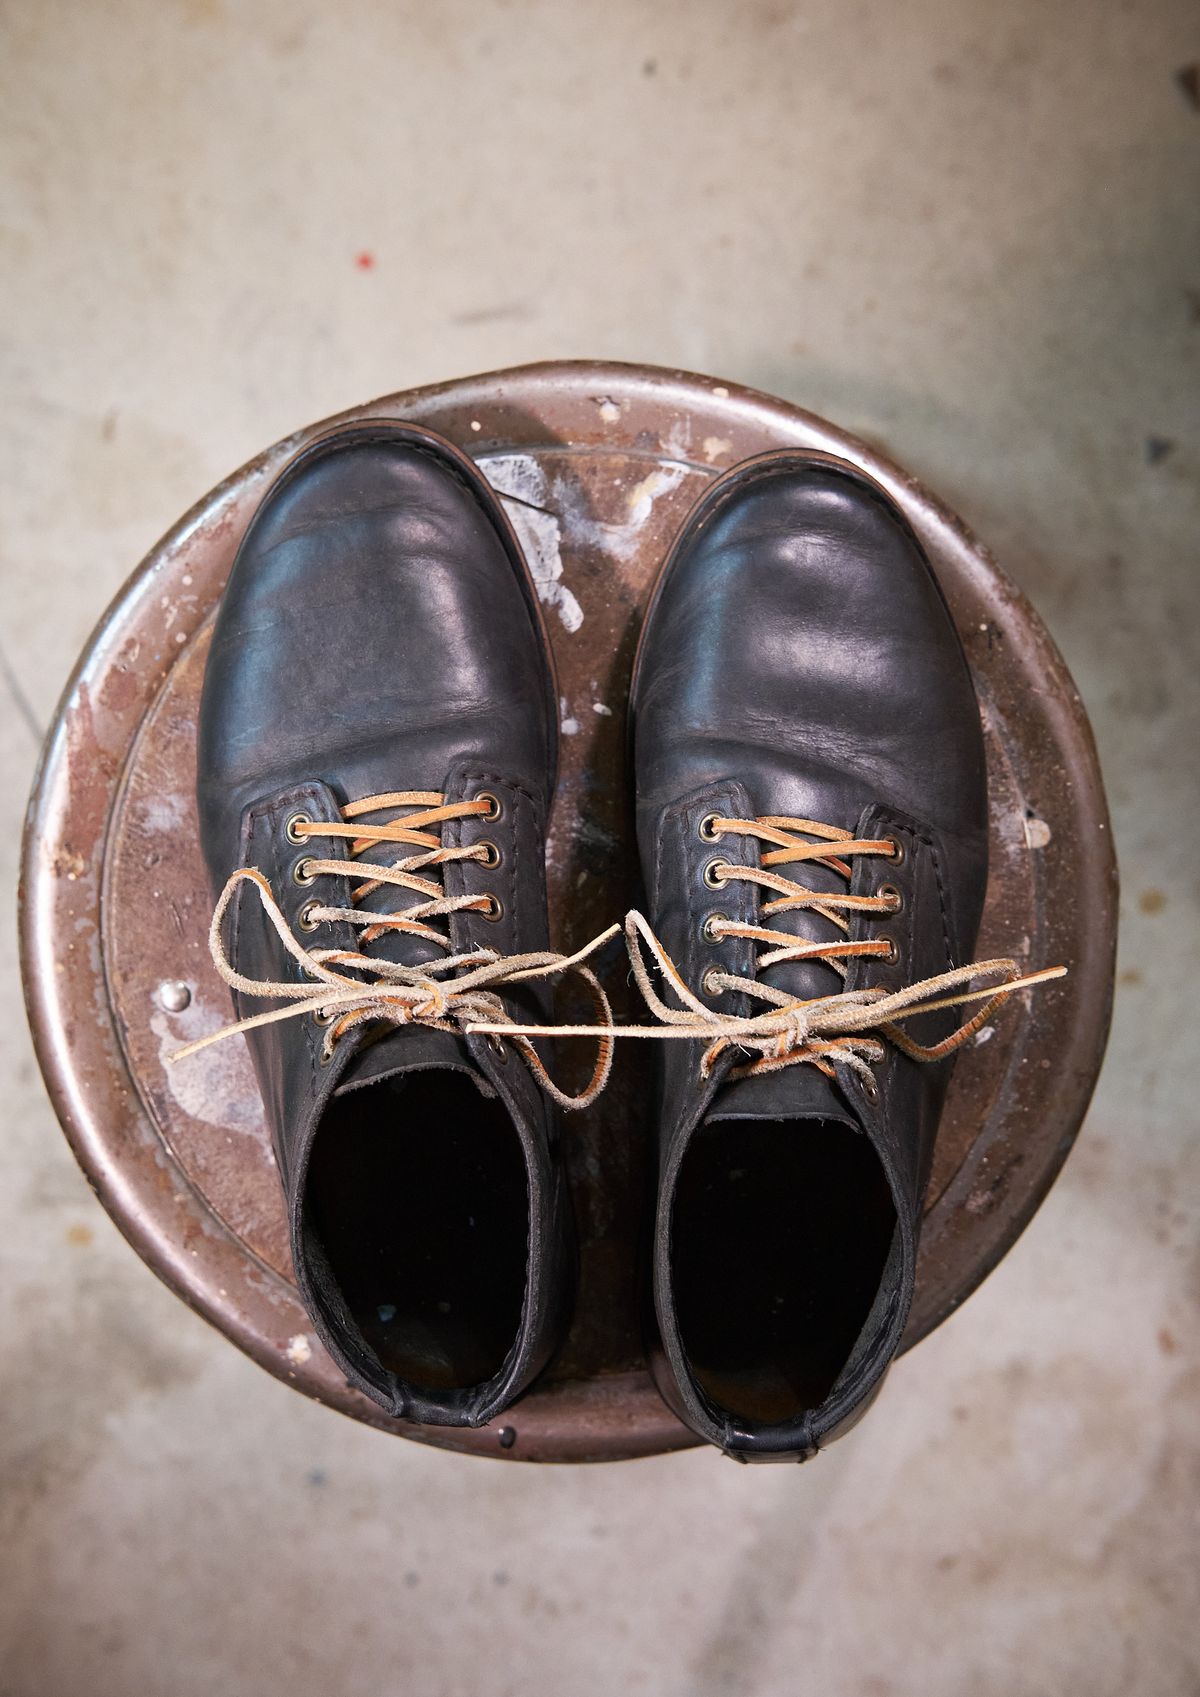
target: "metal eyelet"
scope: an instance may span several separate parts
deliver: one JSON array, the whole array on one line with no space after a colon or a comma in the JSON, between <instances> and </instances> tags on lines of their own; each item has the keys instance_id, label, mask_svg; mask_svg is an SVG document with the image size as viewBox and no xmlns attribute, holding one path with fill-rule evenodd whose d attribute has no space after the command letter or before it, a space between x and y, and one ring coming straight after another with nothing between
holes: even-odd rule
<instances>
[{"instance_id":1,"label":"metal eyelet","mask_svg":"<svg viewBox=\"0 0 1200 1697\"><path fill-rule=\"evenodd\" d=\"M710 944L717 944L725 939L717 934L715 928L720 924L728 924L728 916L722 913L714 913L707 916L700 927L702 940Z\"/></svg>"},{"instance_id":2,"label":"metal eyelet","mask_svg":"<svg viewBox=\"0 0 1200 1697\"><path fill-rule=\"evenodd\" d=\"M292 871L292 879L295 884L302 887L306 887L315 881L317 875L309 870L311 863L307 858L296 861Z\"/></svg>"},{"instance_id":3,"label":"metal eyelet","mask_svg":"<svg viewBox=\"0 0 1200 1697\"><path fill-rule=\"evenodd\" d=\"M493 1034L488 1036L488 1042L499 1065L507 1065L509 1057L508 1048L504 1041L499 1037Z\"/></svg>"},{"instance_id":4,"label":"metal eyelet","mask_svg":"<svg viewBox=\"0 0 1200 1697\"><path fill-rule=\"evenodd\" d=\"M728 871L728 862L718 859L712 859L706 865L703 872L703 882L710 888L714 889L723 887L726 881L726 877L717 875Z\"/></svg>"},{"instance_id":5,"label":"metal eyelet","mask_svg":"<svg viewBox=\"0 0 1200 1697\"><path fill-rule=\"evenodd\" d=\"M705 972L701 981L701 989L705 995L715 999L723 993L723 987L715 982L718 975L717 969L713 968Z\"/></svg>"},{"instance_id":6,"label":"metal eyelet","mask_svg":"<svg viewBox=\"0 0 1200 1697\"><path fill-rule=\"evenodd\" d=\"M697 833L701 840L708 842L714 842L720 839L724 833L715 828L719 816L714 813L710 813L701 819L697 828Z\"/></svg>"},{"instance_id":7,"label":"metal eyelet","mask_svg":"<svg viewBox=\"0 0 1200 1697\"><path fill-rule=\"evenodd\" d=\"M311 916L320 905L317 901L309 901L301 909L297 917L297 923L300 929L308 932L315 931L321 922Z\"/></svg>"},{"instance_id":8,"label":"metal eyelet","mask_svg":"<svg viewBox=\"0 0 1200 1697\"><path fill-rule=\"evenodd\" d=\"M870 1103L877 1104L879 1100L879 1090L877 1084L873 1078L863 1078L860 1074L859 1079L862 1092Z\"/></svg>"},{"instance_id":9,"label":"metal eyelet","mask_svg":"<svg viewBox=\"0 0 1200 1697\"><path fill-rule=\"evenodd\" d=\"M904 896L894 884L886 883L879 887L878 895L889 902L888 912L897 913L901 911L904 905Z\"/></svg>"},{"instance_id":10,"label":"metal eyelet","mask_svg":"<svg viewBox=\"0 0 1200 1697\"><path fill-rule=\"evenodd\" d=\"M477 863L488 868L494 868L500 865L502 858L501 850L494 842L485 841L476 845L476 849L482 849L484 853Z\"/></svg>"},{"instance_id":11,"label":"metal eyelet","mask_svg":"<svg viewBox=\"0 0 1200 1697\"><path fill-rule=\"evenodd\" d=\"M298 828L302 825L311 825L313 822L310 816L302 812L296 812L289 817L284 828L284 834L288 842L294 845L299 845L307 840L305 836L298 833Z\"/></svg>"},{"instance_id":12,"label":"metal eyelet","mask_svg":"<svg viewBox=\"0 0 1200 1697\"><path fill-rule=\"evenodd\" d=\"M494 821L500 818L503 810L501 800L492 792L483 791L479 793L472 799L476 802L484 801L489 804L488 811L480 817L490 821Z\"/></svg>"},{"instance_id":13,"label":"metal eyelet","mask_svg":"<svg viewBox=\"0 0 1200 1697\"><path fill-rule=\"evenodd\" d=\"M894 938L887 936L881 939L888 944L888 952L881 957L886 964L893 965L897 964L902 956L899 946Z\"/></svg>"},{"instance_id":14,"label":"metal eyelet","mask_svg":"<svg viewBox=\"0 0 1200 1697\"><path fill-rule=\"evenodd\" d=\"M325 1027L331 1024L338 1016L337 1010L317 1009L312 1012L310 1017L316 1025Z\"/></svg>"},{"instance_id":15,"label":"metal eyelet","mask_svg":"<svg viewBox=\"0 0 1200 1697\"><path fill-rule=\"evenodd\" d=\"M905 851L904 844L898 839L889 839L893 852L891 859L893 864L897 866L902 865L905 859Z\"/></svg>"},{"instance_id":16,"label":"metal eyelet","mask_svg":"<svg viewBox=\"0 0 1200 1697\"><path fill-rule=\"evenodd\" d=\"M489 892L483 898L488 905L478 910L483 918L491 922L496 922L502 918L504 911L503 903L493 894Z\"/></svg>"}]
</instances>

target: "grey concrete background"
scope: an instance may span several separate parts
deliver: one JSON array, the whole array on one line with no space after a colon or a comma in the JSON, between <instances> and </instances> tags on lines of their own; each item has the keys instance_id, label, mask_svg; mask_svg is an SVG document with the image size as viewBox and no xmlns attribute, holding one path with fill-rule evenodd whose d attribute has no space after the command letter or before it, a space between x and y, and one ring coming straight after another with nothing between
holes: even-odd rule
<instances>
[{"instance_id":1,"label":"grey concrete background","mask_svg":"<svg viewBox=\"0 0 1200 1697\"><path fill-rule=\"evenodd\" d=\"M0 1209L0 1692L5 1697L297 1697L386 1693L939 1694L1180 1694L1200 1691L1197 1500L1196 798L1200 93L1200 16L1173 0L908 0L576 3L260 0L2 0L0 128L3 150L0 472L2 872L10 886L37 743L71 663L110 594L160 532L221 475L291 428L380 392L527 359L594 355L682 365L766 387L882 442L964 512L1048 618L1091 709L1105 765L1124 873L1123 946L1110 1059L1084 1135L1052 1197L1013 1255L955 1319L902 1363L859 1433L804 1470L739 1470L707 1452L598 1470L537 1471L475 1462L385 1439L305 1402L252 1367L157 1284L91 1201L44 1100L24 1028L12 946L3 978L4 1157Z\"/></svg>"}]
</instances>

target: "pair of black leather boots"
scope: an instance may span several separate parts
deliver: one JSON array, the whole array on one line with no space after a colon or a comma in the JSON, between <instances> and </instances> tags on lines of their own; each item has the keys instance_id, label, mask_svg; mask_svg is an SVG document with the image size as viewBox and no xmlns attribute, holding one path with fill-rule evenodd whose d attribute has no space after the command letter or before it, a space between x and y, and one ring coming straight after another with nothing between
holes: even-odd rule
<instances>
[{"instance_id":1,"label":"pair of black leather boots","mask_svg":"<svg viewBox=\"0 0 1200 1697\"><path fill-rule=\"evenodd\" d=\"M351 1382L401 1419L476 1426L496 1417L545 1367L568 1323L574 1286L573 1230L556 1129L558 1103L537 1031L553 1023L551 979L568 964L549 950L543 847L556 770L557 692L535 590L503 508L468 457L419 427L379 419L339 428L308 444L271 487L244 537L218 615L204 686L199 747L200 831L218 901L211 942L250 1041L288 1204L296 1277L318 1333ZM863 472L829 456L785 449L748 462L712 483L687 518L664 566L643 628L629 696L637 827L648 914L628 926L636 975L662 1024L657 1205L653 1227L653 1368L663 1396L698 1434L743 1460L805 1459L855 1421L872 1399L898 1346L912 1296L920 1215L952 1047L984 1017L959 1027L949 991L964 987L986 884L987 784L979 715L963 651L927 560L899 509ZM602 1086L613 1046L602 991L597 995L600 1060L585 1102Z\"/></svg>"}]
</instances>

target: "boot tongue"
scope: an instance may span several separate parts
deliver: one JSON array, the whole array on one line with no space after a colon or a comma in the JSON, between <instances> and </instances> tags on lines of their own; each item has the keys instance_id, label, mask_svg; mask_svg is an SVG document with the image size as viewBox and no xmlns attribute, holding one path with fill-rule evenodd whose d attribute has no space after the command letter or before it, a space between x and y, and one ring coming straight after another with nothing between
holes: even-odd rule
<instances>
[{"instance_id":1,"label":"boot tongue","mask_svg":"<svg viewBox=\"0 0 1200 1697\"><path fill-rule=\"evenodd\" d=\"M812 1065L798 1065L735 1081L720 1090L706 1119L836 1119L859 1128L858 1117L829 1078ZM761 981L801 1002L842 993L845 982L839 971L818 957L770 965L761 975ZM776 916L759 916L759 922L798 941L829 945L845 935L820 913L802 910ZM827 894L846 894L846 878L831 868L813 861L781 867L782 873L812 891ZM753 1001L753 1012L767 1011L767 1003ZM830 854L836 854L837 844L829 844ZM768 901L770 892L763 891L761 900Z\"/></svg>"},{"instance_id":2,"label":"boot tongue","mask_svg":"<svg viewBox=\"0 0 1200 1697\"><path fill-rule=\"evenodd\" d=\"M382 1028L382 1035L367 1043L353 1056L336 1088L338 1095L405 1073L434 1069L450 1069L466 1073L485 1096L495 1094L470 1055L465 1040L455 1033L416 1024L402 1027Z\"/></svg>"},{"instance_id":3,"label":"boot tongue","mask_svg":"<svg viewBox=\"0 0 1200 1697\"><path fill-rule=\"evenodd\" d=\"M382 1027L352 1058L336 1088L339 1095L395 1075L436 1068L466 1072L485 1095L494 1093L471 1057L464 1039L456 1033L417 1024L400 1027ZM363 946L364 955L418 968L445 958L447 950L428 940L400 930L386 929ZM385 915L399 912L426 899L419 893L402 886L384 883L364 896L356 904L361 912ZM368 878L371 865L388 866L423 851L415 845L381 841L365 850L355 863ZM403 814L383 812L368 816L365 825L385 819L403 824ZM434 866L417 874L440 884L441 867ZM434 930L445 930L445 918L430 921Z\"/></svg>"},{"instance_id":4,"label":"boot tongue","mask_svg":"<svg viewBox=\"0 0 1200 1697\"><path fill-rule=\"evenodd\" d=\"M833 967L817 957L801 961L785 962L768 968L762 976L764 982L800 1000L808 1000L839 993L844 987L844 979ZM761 914L758 922L799 941L828 945L844 939L844 934L823 915L809 910L801 910L773 916ZM848 886L845 879L832 869L813 861L777 868L781 873L814 892L845 895ZM763 891L760 898L764 903L771 898L771 892ZM820 1077L812 1067L800 1069ZM830 845L832 853L837 845Z\"/></svg>"},{"instance_id":5,"label":"boot tongue","mask_svg":"<svg viewBox=\"0 0 1200 1697\"><path fill-rule=\"evenodd\" d=\"M447 950L428 940L400 930L385 929L362 948L365 956L408 966L421 966L445 957ZM360 912L384 915L399 913L426 900L420 893L406 887L385 882L359 899L355 904ZM398 861L425 852L416 845L382 841L367 848L354 862L364 879L370 877L370 866L390 867ZM443 866L435 865L414 874L436 885L441 885ZM368 816L365 825L384 821L403 824L403 814L382 812ZM428 921L433 930L445 932L448 921L443 917Z\"/></svg>"},{"instance_id":6,"label":"boot tongue","mask_svg":"<svg viewBox=\"0 0 1200 1697\"><path fill-rule=\"evenodd\" d=\"M834 1083L813 1065L799 1064L793 1066L732 1081L719 1088L706 1117L706 1122L736 1119L789 1121L815 1119L842 1121L856 1129L861 1129L858 1116Z\"/></svg>"}]
</instances>

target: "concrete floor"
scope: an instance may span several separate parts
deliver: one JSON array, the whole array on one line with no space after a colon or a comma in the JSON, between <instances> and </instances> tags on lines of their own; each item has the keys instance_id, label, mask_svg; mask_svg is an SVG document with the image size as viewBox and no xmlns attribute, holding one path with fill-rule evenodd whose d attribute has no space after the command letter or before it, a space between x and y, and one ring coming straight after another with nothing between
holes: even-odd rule
<instances>
[{"instance_id":1,"label":"concrete floor","mask_svg":"<svg viewBox=\"0 0 1200 1697\"><path fill-rule=\"evenodd\" d=\"M38 740L71 663L110 594L161 531L221 475L294 426L386 390L528 359L592 354L684 365L775 390L884 443L962 510L1047 616L1091 708L1107 775L1126 887L1117 1017L1107 1068L1079 1149L1020 1247L953 1321L904 1361L861 1431L805 1470L739 1470L707 1452L607 1469L535 1470L473 1462L385 1439L288 1393L196 1320L141 1266L85 1190L44 1098L23 1025L13 951L4 977L3 1404L0 1409L1 1697L356 1697L360 1693L766 1693L1171 1696L1200 1690L1195 1066L1197 621L1200 108L1181 71L1200 56L1196 13L1180 0L1035 0L581 3L253 0L3 0L0 117L4 156L0 570L3 574L2 874L10 879Z\"/></svg>"}]
</instances>

